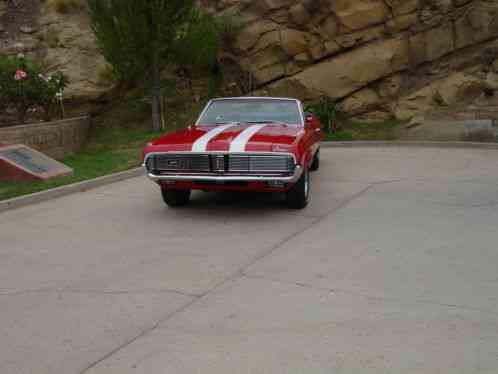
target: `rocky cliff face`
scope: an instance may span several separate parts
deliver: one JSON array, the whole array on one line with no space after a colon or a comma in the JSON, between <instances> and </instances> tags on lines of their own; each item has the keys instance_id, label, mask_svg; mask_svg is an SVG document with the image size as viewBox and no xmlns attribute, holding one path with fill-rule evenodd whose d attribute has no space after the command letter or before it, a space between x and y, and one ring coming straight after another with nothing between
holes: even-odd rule
<instances>
[{"instance_id":1,"label":"rocky cliff face","mask_svg":"<svg viewBox=\"0 0 498 374\"><path fill-rule=\"evenodd\" d=\"M68 9L63 13L57 12L54 2L35 0L15 0L16 6L0 0L0 54L14 55L22 53L40 63L48 70L60 70L68 76L70 84L66 91L66 98L78 101L94 100L109 89L109 85L102 76L105 71L105 62L97 49L93 35L90 29L89 20L83 7Z\"/></svg>"},{"instance_id":2,"label":"rocky cliff face","mask_svg":"<svg viewBox=\"0 0 498 374\"><path fill-rule=\"evenodd\" d=\"M472 95L478 95L490 88L498 88L496 75L485 66L485 50L488 57L495 58L498 33L498 0L492 0L221 0L205 0L205 5L217 12L227 12L240 15L243 26L230 54L224 58L240 68L239 76L234 82L255 88L257 92L310 99L325 95L341 100L343 110L352 114L369 113L370 117L382 117L394 115L401 118L407 118L441 104L451 104Z\"/></svg>"},{"instance_id":3,"label":"rocky cliff face","mask_svg":"<svg viewBox=\"0 0 498 374\"><path fill-rule=\"evenodd\" d=\"M228 86L234 93L247 93L295 96L308 101L324 95L340 100L342 110L354 115L368 115L369 119L393 116L405 119L442 105L448 105L498 89L498 63L493 64L498 55L498 0L201 0L201 4L217 13L229 12L241 26L230 49L223 56L224 68L229 77ZM84 9L62 14L55 12L50 1L30 0L17 0L21 5L21 10L6 10L5 1L0 1L0 53L12 54L21 52L35 56L47 66L62 69L71 79L68 96L80 99L94 98L109 89L102 77L105 64L96 47Z\"/></svg>"}]
</instances>

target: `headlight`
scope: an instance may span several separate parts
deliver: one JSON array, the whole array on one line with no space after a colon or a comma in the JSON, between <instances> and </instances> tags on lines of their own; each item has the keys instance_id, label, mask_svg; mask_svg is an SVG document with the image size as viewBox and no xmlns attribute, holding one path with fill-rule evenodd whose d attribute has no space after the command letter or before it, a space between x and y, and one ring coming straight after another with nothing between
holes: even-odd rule
<instances>
[{"instance_id":1,"label":"headlight","mask_svg":"<svg viewBox=\"0 0 498 374\"><path fill-rule=\"evenodd\" d=\"M154 158L155 157L151 156L147 158L146 161L145 165L147 170L150 172L153 170L154 166Z\"/></svg>"}]
</instances>

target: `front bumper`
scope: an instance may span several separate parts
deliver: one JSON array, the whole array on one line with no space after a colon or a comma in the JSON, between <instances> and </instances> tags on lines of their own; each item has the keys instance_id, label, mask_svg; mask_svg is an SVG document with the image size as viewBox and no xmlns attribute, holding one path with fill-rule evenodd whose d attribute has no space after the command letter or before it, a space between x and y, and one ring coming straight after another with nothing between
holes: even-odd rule
<instances>
[{"instance_id":1,"label":"front bumper","mask_svg":"<svg viewBox=\"0 0 498 374\"><path fill-rule=\"evenodd\" d=\"M301 166L297 166L293 175L288 176L268 175L242 175L224 174L216 175L210 174L206 175L198 174L193 175L187 174L166 174L158 175L148 172L147 174L149 179L157 183L166 182L200 182L218 183L222 184L226 182L261 182L265 183L272 182L291 183L289 184L295 183L299 180L303 172L303 168Z\"/></svg>"}]
</instances>

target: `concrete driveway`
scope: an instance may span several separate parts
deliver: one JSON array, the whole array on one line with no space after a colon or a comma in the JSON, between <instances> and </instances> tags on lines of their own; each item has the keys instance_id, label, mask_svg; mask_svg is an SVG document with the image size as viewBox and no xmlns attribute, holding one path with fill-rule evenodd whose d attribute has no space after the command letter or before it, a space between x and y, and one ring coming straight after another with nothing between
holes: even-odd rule
<instances>
[{"instance_id":1,"label":"concrete driveway","mask_svg":"<svg viewBox=\"0 0 498 374\"><path fill-rule=\"evenodd\" d=\"M496 373L498 369L498 150L415 148L324 148L322 170L313 176L313 201L306 211L288 211L278 197L196 194L190 207L172 211L163 206L156 187L141 177L99 189L0 214L0 374L253 373Z\"/></svg>"}]
</instances>

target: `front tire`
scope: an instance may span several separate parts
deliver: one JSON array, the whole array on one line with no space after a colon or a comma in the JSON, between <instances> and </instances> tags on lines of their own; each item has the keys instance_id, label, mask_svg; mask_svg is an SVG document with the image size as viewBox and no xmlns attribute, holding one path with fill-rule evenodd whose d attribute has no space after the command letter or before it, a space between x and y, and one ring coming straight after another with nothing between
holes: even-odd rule
<instances>
[{"instance_id":1,"label":"front tire","mask_svg":"<svg viewBox=\"0 0 498 374\"><path fill-rule=\"evenodd\" d=\"M303 209L307 206L309 202L310 188L310 174L307 168L303 173L301 177L298 181L287 193L287 204L289 208L294 209Z\"/></svg>"},{"instance_id":2,"label":"front tire","mask_svg":"<svg viewBox=\"0 0 498 374\"><path fill-rule=\"evenodd\" d=\"M320 150L318 150L315 155L313 159L313 161L310 167L310 171L315 171L319 170L320 166Z\"/></svg>"},{"instance_id":3,"label":"front tire","mask_svg":"<svg viewBox=\"0 0 498 374\"><path fill-rule=\"evenodd\" d=\"M161 190L163 199L166 205L173 208L185 206L189 203L191 194L191 190L177 190L162 188Z\"/></svg>"}]
</instances>

